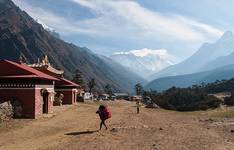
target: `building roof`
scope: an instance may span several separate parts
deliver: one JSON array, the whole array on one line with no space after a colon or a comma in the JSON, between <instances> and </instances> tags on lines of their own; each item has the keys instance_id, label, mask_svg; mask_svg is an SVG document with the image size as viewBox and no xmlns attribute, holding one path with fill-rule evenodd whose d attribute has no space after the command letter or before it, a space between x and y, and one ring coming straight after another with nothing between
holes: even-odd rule
<instances>
[{"instance_id":1,"label":"building roof","mask_svg":"<svg viewBox=\"0 0 234 150\"><path fill-rule=\"evenodd\" d=\"M113 93L113 95L118 96L129 96L129 94L127 93Z\"/></svg>"},{"instance_id":2,"label":"building roof","mask_svg":"<svg viewBox=\"0 0 234 150\"><path fill-rule=\"evenodd\" d=\"M29 66L36 69L40 71L47 71L57 76L61 76L59 77L63 76L64 72L63 70L59 70L55 68L52 66L51 65L47 56L46 54L45 57L40 61L39 57L38 60L38 62L34 64L28 64L28 66Z\"/></svg>"},{"instance_id":3,"label":"building roof","mask_svg":"<svg viewBox=\"0 0 234 150\"><path fill-rule=\"evenodd\" d=\"M31 65L27 65L33 68L39 70L43 70L41 71L46 70L52 73L59 75L63 75L64 73L64 71L62 70L55 69L55 68L49 65L37 64L29 64Z\"/></svg>"},{"instance_id":4,"label":"building roof","mask_svg":"<svg viewBox=\"0 0 234 150\"><path fill-rule=\"evenodd\" d=\"M58 77L59 81L56 81L57 85L59 86L72 87L79 87L81 86L71 81L64 78L59 78Z\"/></svg>"},{"instance_id":5,"label":"building roof","mask_svg":"<svg viewBox=\"0 0 234 150\"><path fill-rule=\"evenodd\" d=\"M48 80L52 80L57 81L58 79L46 74L42 72L32 68L24 64L20 64L12 61L6 60L0 60L0 78L35 78Z\"/></svg>"}]
</instances>

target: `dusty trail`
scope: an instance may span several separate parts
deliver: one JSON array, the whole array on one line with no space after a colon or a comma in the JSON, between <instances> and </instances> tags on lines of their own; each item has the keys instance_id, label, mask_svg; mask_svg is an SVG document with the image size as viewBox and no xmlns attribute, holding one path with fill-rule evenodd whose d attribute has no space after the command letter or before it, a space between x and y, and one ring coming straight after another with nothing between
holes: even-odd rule
<instances>
[{"instance_id":1,"label":"dusty trail","mask_svg":"<svg viewBox=\"0 0 234 150\"><path fill-rule=\"evenodd\" d=\"M3 150L25 150L35 150L39 149L44 150L54 150L61 149L65 150L82 149L103 149L107 150L120 149L138 149L179 150L205 150L234 150L234 141L233 134L228 131L234 126L231 122L229 125L215 125L215 121L209 121L207 115L200 113L196 114L190 113L181 113L177 112L142 108L141 113L137 115L135 111L134 103L122 101L123 102L108 102L108 103L113 115L111 119L106 122L109 126L109 130L96 131L99 125L99 120L95 112L99 104L93 103L80 104L73 106L67 106L61 111L56 111L54 117L48 118L43 118L36 120L14 120L6 124L2 124L0 127L0 149Z\"/></svg>"}]
</instances>

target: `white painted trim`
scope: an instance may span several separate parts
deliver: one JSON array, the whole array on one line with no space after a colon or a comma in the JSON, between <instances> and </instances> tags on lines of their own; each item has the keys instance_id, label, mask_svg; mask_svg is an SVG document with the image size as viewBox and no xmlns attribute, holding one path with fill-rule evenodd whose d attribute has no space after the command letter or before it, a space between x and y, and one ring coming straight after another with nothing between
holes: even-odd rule
<instances>
[{"instance_id":1,"label":"white painted trim","mask_svg":"<svg viewBox=\"0 0 234 150\"><path fill-rule=\"evenodd\" d=\"M33 90L37 88L23 88L17 87L19 88L0 88L0 90L17 90L15 89L20 90L29 90L33 89Z\"/></svg>"},{"instance_id":2,"label":"white painted trim","mask_svg":"<svg viewBox=\"0 0 234 150\"><path fill-rule=\"evenodd\" d=\"M21 84L23 85L10 84L4 85L0 84L0 88L4 88L7 87L5 88L9 87L22 88L32 88L36 86L34 85L28 85L24 84L26 85Z\"/></svg>"},{"instance_id":3,"label":"white painted trim","mask_svg":"<svg viewBox=\"0 0 234 150\"><path fill-rule=\"evenodd\" d=\"M0 88L0 90L6 90L4 89L9 90L17 90L15 89L19 90L23 90L27 89L28 90L35 89L35 90L39 89L39 90L44 88L34 88L36 87L32 88L25 88L19 87L17 88ZM45 88L45 89L54 91L54 88Z\"/></svg>"}]
</instances>

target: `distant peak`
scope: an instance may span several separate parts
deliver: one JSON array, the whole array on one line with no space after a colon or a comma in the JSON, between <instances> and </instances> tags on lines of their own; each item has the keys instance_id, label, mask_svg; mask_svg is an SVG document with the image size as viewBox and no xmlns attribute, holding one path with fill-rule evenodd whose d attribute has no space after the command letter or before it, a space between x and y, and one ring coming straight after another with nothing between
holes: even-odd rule
<instances>
[{"instance_id":1,"label":"distant peak","mask_svg":"<svg viewBox=\"0 0 234 150\"><path fill-rule=\"evenodd\" d=\"M221 38L222 39L226 39L233 38L234 36L232 31L228 31L224 32L224 33Z\"/></svg>"},{"instance_id":2,"label":"distant peak","mask_svg":"<svg viewBox=\"0 0 234 150\"><path fill-rule=\"evenodd\" d=\"M165 49L158 49L156 50L145 48L137 50L133 50L125 52L115 52L114 55L127 55L131 54L136 56L139 57L144 57L150 55L167 55L168 53L169 52Z\"/></svg>"}]
</instances>

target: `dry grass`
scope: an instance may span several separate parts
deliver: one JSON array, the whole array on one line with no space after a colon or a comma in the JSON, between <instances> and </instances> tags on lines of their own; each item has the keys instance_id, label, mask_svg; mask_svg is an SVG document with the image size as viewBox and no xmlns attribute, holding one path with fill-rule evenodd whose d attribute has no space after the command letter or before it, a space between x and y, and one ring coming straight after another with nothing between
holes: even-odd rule
<instances>
[{"instance_id":1,"label":"dry grass","mask_svg":"<svg viewBox=\"0 0 234 150\"><path fill-rule=\"evenodd\" d=\"M209 116L213 117L228 118L234 118L234 109L232 108L233 109L222 110L224 111L219 111L211 113L211 115Z\"/></svg>"}]
</instances>

